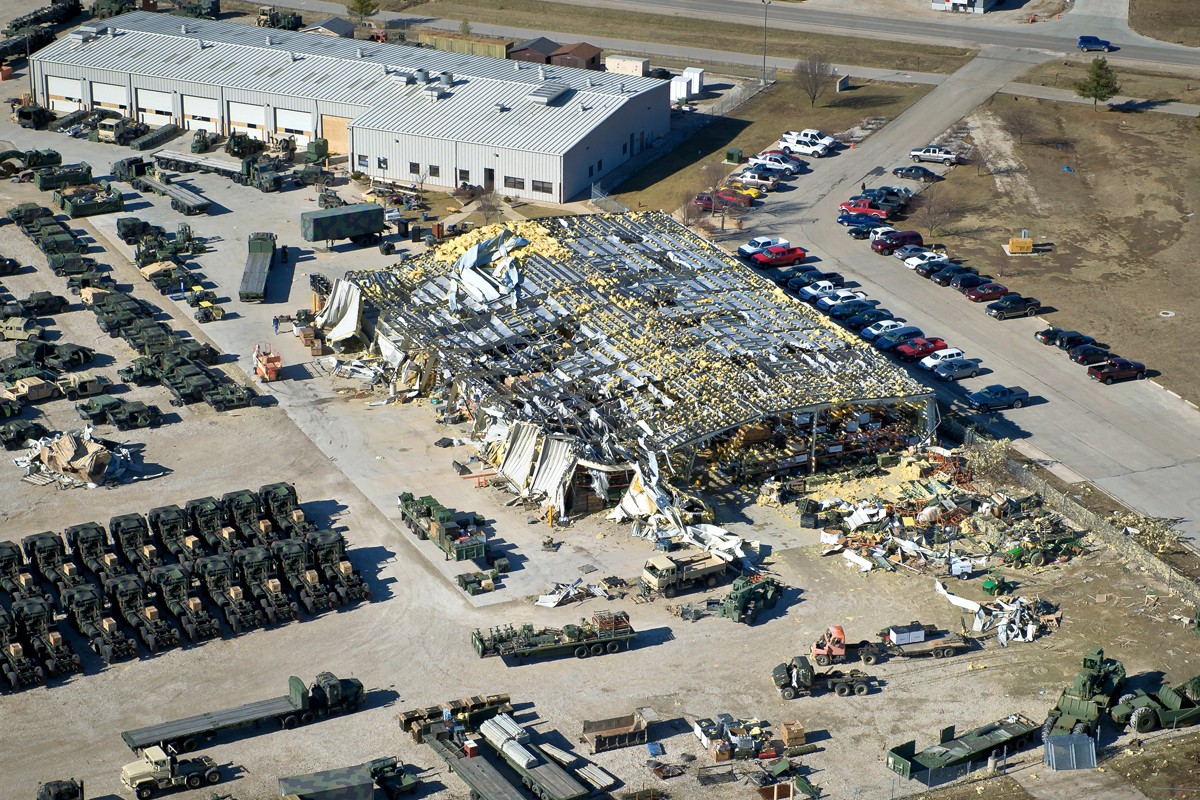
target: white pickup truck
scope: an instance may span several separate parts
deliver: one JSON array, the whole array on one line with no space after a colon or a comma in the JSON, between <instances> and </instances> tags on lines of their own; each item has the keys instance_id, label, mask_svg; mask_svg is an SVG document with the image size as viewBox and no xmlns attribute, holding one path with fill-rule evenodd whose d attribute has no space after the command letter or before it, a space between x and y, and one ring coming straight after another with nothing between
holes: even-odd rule
<instances>
[{"instance_id":1,"label":"white pickup truck","mask_svg":"<svg viewBox=\"0 0 1200 800\"><path fill-rule=\"evenodd\" d=\"M782 237L760 236L752 239L748 242L738 248L738 252L744 259L749 259L757 253L762 252L771 247L790 247L790 242Z\"/></svg>"},{"instance_id":2,"label":"white pickup truck","mask_svg":"<svg viewBox=\"0 0 1200 800\"><path fill-rule=\"evenodd\" d=\"M827 135L816 129L806 129L799 131L786 131L781 138L790 138L810 144L817 144L824 145L827 149L832 150L838 147L838 142L834 137Z\"/></svg>"},{"instance_id":3,"label":"white pickup truck","mask_svg":"<svg viewBox=\"0 0 1200 800\"><path fill-rule=\"evenodd\" d=\"M805 301L814 302L822 298L833 294L839 290L831 281L818 281L810 285L802 288L799 293L800 298Z\"/></svg>"},{"instance_id":4,"label":"white pickup truck","mask_svg":"<svg viewBox=\"0 0 1200 800\"><path fill-rule=\"evenodd\" d=\"M910 150L910 158L915 162L939 162L948 166L958 162L958 154L955 152L946 148L931 145L926 147Z\"/></svg>"},{"instance_id":5,"label":"white pickup truck","mask_svg":"<svg viewBox=\"0 0 1200 800\"><path fill-rule=\"evenodd\" d=\"M828 154L830 147L812 136L805 136L806 133L817 133L806 131L800 132L788 131L781 136L778 147L788 154L795 153L801 155L820 158Z\"/></svg>"}]
</instances>

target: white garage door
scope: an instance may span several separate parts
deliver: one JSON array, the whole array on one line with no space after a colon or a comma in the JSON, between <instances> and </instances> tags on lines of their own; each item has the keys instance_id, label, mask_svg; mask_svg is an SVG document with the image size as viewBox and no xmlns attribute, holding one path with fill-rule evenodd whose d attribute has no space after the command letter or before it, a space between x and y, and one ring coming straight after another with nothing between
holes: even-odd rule
<instances>
[{"instance_id":1,"label":"white garage door","mask_svg":"<svg viewBox=\"0 0 1200 800\"><path fill-rule=\"evenodd\" d=\"M137 119L149 125L164 125L173 121L173 106L171 93L141 89L137 89Z\"/></svg>"},{"instance_id":2,"label":"white garage door","mask_svg":"<svg viewBox=\"0 0 1200 800\"><path fill-rule=\"evenodd\" d=\"M78 79L73 79L48 76L47 81L49 108L54 111L65 112L76 111L82 107L82 82Z\"/></svg>"},{"instance_id":3,"label":"white garage door","mask_svg":"<svg viewBox=\"0 0 1200 800\"><path fill-rule=\"evenodd\" d=\"M215 133L219 132L219 101L215 99L184 95L182 99L184 120L184 129L203 129Z\"/></svg>"},{"instance_id":4,"label":"white garage door","mask_svg":"<svg viewBox=\"0 0 1200 800\"><path fill-rule=\"evenodd\" d=\"M267 133L266 115L264 106L234 102L230 101L229 106L229 127L231 131L239 131L248 133L252 138L265 140Z\"/></svg>"},{"instance_id":5,"label":"white garage door","mask_svg":"<svg viewBox=\"0 0 1200 800\"><path fill-rule=\"evenodd\" d=\"M305 147L313 135L313 115L309 112L304 112L281 109L276 109L276 137L283 138L293 135L298 146Z\"/></svg>"},{"instance_id":6,"label":"white garage door","mask_svg":"<svg viewBox=\"0 0 1200 800\"><path fill-rule=\"evenodd\" d=\"M125 113L128 109L128 92L126 86L97 82L93 81L91 85L91 95L93 107L101 107Z\"/></svg>"}]
</instances>

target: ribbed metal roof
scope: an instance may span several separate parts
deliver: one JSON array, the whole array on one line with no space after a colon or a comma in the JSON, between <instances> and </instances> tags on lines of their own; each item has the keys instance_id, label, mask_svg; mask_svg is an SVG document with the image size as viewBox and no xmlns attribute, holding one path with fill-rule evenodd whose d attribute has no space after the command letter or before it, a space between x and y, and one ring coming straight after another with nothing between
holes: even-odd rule
<instances>
[{"instance_id":1,"label":"ribbed metal roof","mask_svg":"<svg viewBox=\"0 0 1200 800\"><path fill-rule=\"evenodd\" d=\"M364 110L355 126L545 153L562 153L628 100L663 84L658 80L381 43L135 11L93 25L112 30L85 43L61 38L34 55L36 61L131 73L136 75L354 105ZM407 85L399 77L428 75L430 81L447 72L453 83L440 99L432 100L422 89L423 79ZM549 84L561 93L549 105L538 105L526 98Z\"/></svg>"}]
</instances>

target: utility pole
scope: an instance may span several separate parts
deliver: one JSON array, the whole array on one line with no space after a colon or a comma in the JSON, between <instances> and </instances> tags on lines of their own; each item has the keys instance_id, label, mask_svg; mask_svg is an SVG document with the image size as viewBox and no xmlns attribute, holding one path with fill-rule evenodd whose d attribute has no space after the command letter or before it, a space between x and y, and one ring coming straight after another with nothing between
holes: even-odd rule
<instances>
[{"instance_id":1,"label":"utility pole","mask_svg":"<svg viewBox=\"0 0 1200 800\"><path fill-rule=\"evenodd\" d=\"M763 61L761 81L764 88L767 83L767 43L768 21L768 10L772 0L761 0L764 8L763 41Z\"/></svg>"}]
</instances>

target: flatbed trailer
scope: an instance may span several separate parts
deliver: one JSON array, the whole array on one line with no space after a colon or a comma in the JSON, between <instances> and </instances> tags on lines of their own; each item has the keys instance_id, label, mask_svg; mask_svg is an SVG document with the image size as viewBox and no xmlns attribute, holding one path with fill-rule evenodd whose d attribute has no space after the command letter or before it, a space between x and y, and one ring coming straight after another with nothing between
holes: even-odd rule
<instances>
[{"instance_id":1,"label":"flatbed trailer","mask_svg":"<svg viewBox=\"0 0 1200 800\"><path fill-rule=\"evenodd\" d=\"M362 683L355 679L338 679L329 673L320 673L311 690L296 676L289 678L289 694L282 696L253 702L122 732L121 737L134 753L156 745L170 752L192 752L199 744L201 738L209 738L222 731L273 720L287 730L313 721L320 716L356 710L363 697Z\"/></svg>"},{"instance_id":2,"label":"flatbed trailer","mask_svg":"<svg viewBox=\"0 0 1200 800\"><path fill-rule=\"evenodd\" d=\"M568 625L563 628L537 628L528 624L517 627L510 625L490 629L486 632L475 630L472 634L472 646L481 658L500 656L519 660L525 657L555 657L573 654L580 659L614 653L630 647L637 634L630 625L628 616L624 611L613 612L602 610L594 613L591 620L581 620L578 625Z\"/></svg>"},{"instance_id":3,"label":"flatbed trailer","mask_svg":"<svg viewBox=\"0 0 1200 800\"><path fill-rule=\"evenodd\" d=\"M879 632L880 642L874 652L864 651L863 658L864 663L871 664L877 663L882 657L893 657L908 658L932 656L939 659L952 657L972 649L973 643L962 635L939 629L935 626L913 622L908 625L890 627Z\"/></svg>"},{"instance_id":4,"label":"flatbed trailer","mask_svg":"<svg viewBox=\"0 0 1200 800\"><path fill-rule=\"evenodd\" d=\"M172 183L170 176L161 174L157 175L146 174L135 178L130 182L135 190L144 192L148 191L169 198L172 209L189 216L208 212L213 202L205 198L197 192L177 184Z\"/></svg>"},{"instance_id":5,"label":"flatbed trailer","mask_svg":"<svg viewBox=\"0 0 1200 800\"><path fill-rule=\"evenodd\" d=\"M161 150L150 154L158 167L164 169L173 169L183 172L198 171L204 173L215 173L234 180L240 179L243 171L240 161L232 161L213 158L203 155L167 150Z\"/></svg>"},{"instance_id":6,"label":"flatbed trailer","mask_svg":"<svg viewBox=\"0 0 1200 800\"><path fill-rule=\"evenodd\" d=\"M262 302L265 298L266 282L274 260L276 235L268 232L251 233L248 239L248 254L239 290L239 299L243 302Z\"/></svg>"},{"instance_id":7,"label":"flatbed trailer","mask_svg":"<svg viewBox=\"0 0 1200 800\"><path fill-rule=\"evenodd\" d=\"M529 741L528 733L506 714L501 714L479 726L483 737L522 779L522 784L531 790L540 800L578 800L590 794L590 790L574 779L567 771L545 755L536 744Z\"/></svg>"},{"instance_id":8,"label":"flatbed trailer","mask_svg":"<svg viewBox=\"0 0 1200 800\"><path fill-rule=\"evenodd\" d=\"M1003 750L1012 755L1032 741L1040 725L1022 714L1013 714L956 737L955 725L942 730L938 744L917 753L914 740L888 750L886 759L887 767L903 777L929 783L937 771L984 761L991 753Z\"/></svg>"},{"instance_id":9,"label":"flatbed trailer","mask_svg":"<svg viewBox=\"0 0 1200 800\"><path fill-rule=\"evenodd\" d=\"M451 771L470 788L472 798L480 800L527 800L520 790L515 786L492 764L480 756L469 757L455 745L447 741L427 737L426 743L444 760Z\"/></svg>"}]
</instances>

